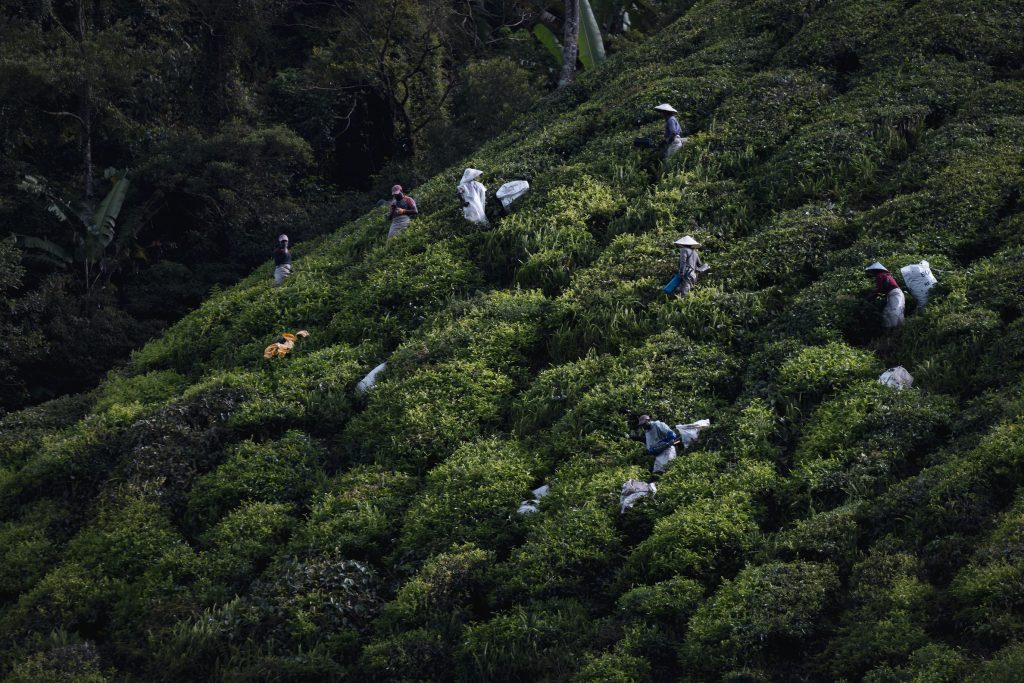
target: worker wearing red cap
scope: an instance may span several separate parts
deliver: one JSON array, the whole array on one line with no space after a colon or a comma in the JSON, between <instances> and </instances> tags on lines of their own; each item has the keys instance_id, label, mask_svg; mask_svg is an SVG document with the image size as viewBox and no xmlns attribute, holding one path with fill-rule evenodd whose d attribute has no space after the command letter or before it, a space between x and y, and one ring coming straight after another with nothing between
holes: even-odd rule
<instances>
[{"instance_id":1,"label":"worker wearing red cap","mask_svg":"<svg viewBox=\"0 0 1024 683\"><path fill-rule=\"evenodd\" d=\"M388 238L394 237L407 228L413 218L418 215L418 211L416 203L412 197L405 195L401 185L396 184L392 188L392 199L389 204L389 210L390 228L388 234Z\"/></svg>"}]
</instances>

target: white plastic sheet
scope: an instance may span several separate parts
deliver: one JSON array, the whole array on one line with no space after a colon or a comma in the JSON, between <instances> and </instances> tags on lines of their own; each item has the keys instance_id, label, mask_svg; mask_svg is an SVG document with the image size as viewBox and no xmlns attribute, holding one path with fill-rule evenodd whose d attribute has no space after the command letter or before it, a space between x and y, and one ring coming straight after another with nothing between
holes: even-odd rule
<instances>
[{"instance_id":1,"label":"white plastic sheet","mask_svg":"<svg viewBox=\"0 0 1024 683\"><path fill-rule=\"evenodd\" d=\"M700 430L710 427L711 423L709 419L702 419L692 423L675 425L675 430L679 437L681 443L686 450L699 439Z\"/></svg>"},{"instance_id":2,"label":"white plastic sheet","mask_svg":"<svg viewBox=\"0 0 1024 683\"><path fill-rule=\"evenodd\" d=\"M459 195L466 204L463 208L465 219L475 223L486 224L487 220L485 212L486 187L475 179L483 175L478 169L466 168L457 189Z\"/></svg>"},{"instance_id":3,"label":"white plastic sheet","mask_svg":"<svg viewBox=\"0 0 1024 683\"><path fill-rule=\"evenodd\" d=\"M901 273L908 288L913 295L919 308L925 307L927 303L930 288L936 284L937 280L931 271L930 266L927 260L922 260L920 263L907 265L901 268Z\"/></svg>"},{"instance_id":4,"label":"white plastic sheet","mask_svg":"<svg viewBox=\"0 0 1024 683\"><path fill-rule=\"evenodd\" d=\"M516 180L504 184L496 191L496 196L501 202L504 208L508 208L513 202L526 193L529 189L529 183L524 180Z\"/></svg>"},{"instance_id":5,"label":"white plastic sheet","mask_svg":"<svg viewBox=\"0 0 1024 683\"><path fill-rule=\"evenodd\" d=\"M669 463L676 458L677 454L675 446L670 446L656 456L652 468L652 472L660 474L665 472Z\"/></svg>"},{"instance_id":6,"label":"white plastic sheet","mask_svg":"<svg viewBox=\"0 0 1024 683\"><path fill-rule=\"evenodd\" d=\"M543 497L547 495L550 489L550 484L545 484L531 491L533 495L532 499L522 501L517 511L520 514L528 514L538 512L540 501Z\"/></svg>"},{"instance_id":7,"label":"white plastic sheet","mask_svg":"<svg viewBox=\"0 0 1024 683\"><path fill-rule=\"evenodd\" d=\"M356 386L356 394L363 395L365 394L376 385L376 381L377 375L385 369L387 364L385 361L372 369Z\"/></svg>"},{"instance_id":8,"label":"white plastic sheet","mask_svg":"<svg viewBox=\"0 0 1024 683\"><path fill-rule=\"evenodd\" d=\"M914 380L911 374L902 366L898 366L886 370L881 374L878 380L881 384L898 389L908 388L912 386Z\"/></svg>"},{"instance_id":9,"label":"white plastic sheet","mask_svg":"<svg viewBox=\"0 0 1024 683\"><path fill-rule=\"evenodd\" d=\"M623 483L620 499L620 514L633 507L637 501L644 497L655 494L657 490L656 484L652 483L647 483L639 480L631 479Z\"/></svg>"}]
</instances>

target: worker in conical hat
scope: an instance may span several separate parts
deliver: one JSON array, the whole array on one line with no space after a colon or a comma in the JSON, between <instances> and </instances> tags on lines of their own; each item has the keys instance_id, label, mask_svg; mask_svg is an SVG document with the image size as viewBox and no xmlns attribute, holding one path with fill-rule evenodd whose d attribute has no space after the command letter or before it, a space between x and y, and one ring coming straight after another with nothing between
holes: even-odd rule
<instances>
[{"instance_id":1,"label":"worker in conical hat","mask_svg":"<svg viewBox=\"0 0 1024 683\"><path fill-rule=\"evenodd\" d=\"M689 234L674 241L673 244L680 247L679 264L679 284L675 291L677 295L682 296L686 295L696 283L699 275L710 268L703 262L696 248L702 245Z\"/></svg>"},{"instance_id":2,"label":"worker in conical hat","mask_svg":"<svg viewBox=\"0 0 1024 683\"><path fill-rule=\"evenodd\" d=\"M675 115L679 112L670 105L665 102L654 107L654 110L660 112L665 118L664 149L663 158L667 159L679 151L688 138L683 137L681 125Z\"/></svg>"},{"instance_id":3,"label":"worker in conical hat","mask_svg":"<svg viewBox=\"0 0 1024 683\"><path fill-rule=\"evenodd\" d=\"M892 275L882 264L876 261L865 268L865 272L875 280L875 291L871 296L885 296L886 304L883 313L883 326L888 329L894 329L900 327L904 323L905 295Z\"/></svg>"}]
</instances>

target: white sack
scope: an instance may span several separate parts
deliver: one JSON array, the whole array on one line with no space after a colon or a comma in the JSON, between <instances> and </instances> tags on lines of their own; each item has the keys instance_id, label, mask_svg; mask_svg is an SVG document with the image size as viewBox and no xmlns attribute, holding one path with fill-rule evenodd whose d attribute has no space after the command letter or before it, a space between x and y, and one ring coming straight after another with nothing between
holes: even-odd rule
<instances>
[{"instance_id":1,"label":"white sack","mask_svg":"<svg viewBox=\"0 0 1024 683\"><path fill-rule=\"evenodd\" d=\"M677 453L674 446L670 446L657 455L652 468L652 472L661 474L665 472L669 463L676 457Z\"/></svg>"},{"instance_id":2,"label":"white sack","mask_svg":"<svg viewBox=\"0 0 1024 683\"><path fill-rule=\"evenodd\" d=\"M544 497L548 494L550 488L550 484L545 484L531 491L533 495L533 499L523 500L517 510L518 514L526 514L538 512L539 510L540 499Z\"/></svg>"},{"instance_id":3,"label":"white sack","mask_svg":"<svg viewBox=\"0 0 1024 683\"><path fill-rule=\"evenodd\" d=\"M529 182L522 180L511 181L502 185L496 192L496 196L501 202L504 208L508 208L513 202L526 193L529 189Z\"/></svg>"},{"instance_id":4,"label":"white sack","mask_svg":"<svg viewBox=\"0 0 1024 683\"><path fill-rule=\"evenodd\" d=\"M928 261L924 260L919 263L907 265L901 268L901 272L907 287L913 295L919 308L925 307L927 303L929 289L937 283L937 279L934 276L930 268Z\"/></svg>"},{"instance_id":5,"label":"white sack","mask_svg":"<svg viewBox=\"0 0 1024 683\"><path fill-rule=\"evenodd\" d=\"M636 502L641 498L650 495L655 495L657 488L654 483L648 483L633 479L631 479L623 484L620 499L620 514L633 507Z\"/></svg>"},{"instance_id":6,"label":"white sack","mask_svg":"<svg viewBox=\"0 0 1024 683\"><path fill-rule=\"evenodd\" d=\"M710 426L710 419L702 419L692 423L683 425L679 424L675 425L675 430L684 448L687 449L698 440L701 430Z\"/></svg>"},{"instance_id":7,"label":"white sack","mask_svg":"<svg viewBox=\"0 0 1024 683\"><path fill-rule=\"evenodd\" d=\"M485 212L486 187L475 179L483 175L480 170L466 168L457 190L459 195L467 205L463 207L464 217L471 222L485 224L487 220Z\"/></svg>"},{"instance_id":8,"label":"white sack","mask_svg":"<svg viewBox=\"0 0 1024 683\"><path fill-rule=\"evenodd\" d=\"M372 369L356 386L356 393L359 395L363 395L375 386L377 375L385 369L387 364L385 361Z\"/></svg>"},{"instance_id":9,"label":"white sack","mask_svg":"<svg viewBox=\"0 0 1024 683\"><path fill-rule=\"evenodd\" d=\"M908 388L912 386L914 380L911 374L902 366L898 366L893 368L888 369L880 375L878 380L881 384L898 389Z\"/></svg>"}]
</instances>

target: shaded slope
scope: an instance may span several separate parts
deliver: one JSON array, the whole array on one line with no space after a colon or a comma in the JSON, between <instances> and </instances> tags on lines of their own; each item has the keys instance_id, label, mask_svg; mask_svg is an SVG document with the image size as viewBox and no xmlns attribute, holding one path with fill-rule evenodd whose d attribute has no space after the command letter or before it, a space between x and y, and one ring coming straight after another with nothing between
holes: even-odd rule
<instances>
[{"instance_id":1,"label":"shaded slope","mask_svg":"<svg viewBox=\"0 0 1024 683\"><path fill-rule=\"evenodd\" d=\"M4 669L26 675L71 663L144 679L306 677L368 676L375 680L826 680L956 680L975 670L996 680L1024 657L1020 486L1024 476L1021 191L1024 155L1024 6L1019 2L722 2L696 2L682 20L578 82L469 160L492 189L507 179L528 178L533 188L513 213L483 231L463 222L452 193L461 168L446 172L413 191L424 214L399 238L385 243L383 217L373 212L319 243L302 245L288 285L272 288L269 265L211 300L136 355L129 375L112 378L90 398L62 400L4 418L0 478ZM659 495L620 517L617 496L623 480L645 477L649 459L630 430L641 411L676 422L712 417L714 428L659 481ZM894 267L924 258L940 272L940 283L926 310L913 311L899 337L885 340L861 268L873 259ZM636 134L659 132L648 106L667 100L688 113L689 144L662 169L631 145ZM686 300L668 299L659 290L675 266L668 239L692 230L714 270ZM260 352L281 331L302 327L313 333L291 358L268 364ZM900 394L873 381L886 366L899 363L916 375L916 387ZM529 488L556 479L536 516L513 514ZM367 400L352 393L357 379L385 358L390 368Z\"/></svg>"}]
</instances>

